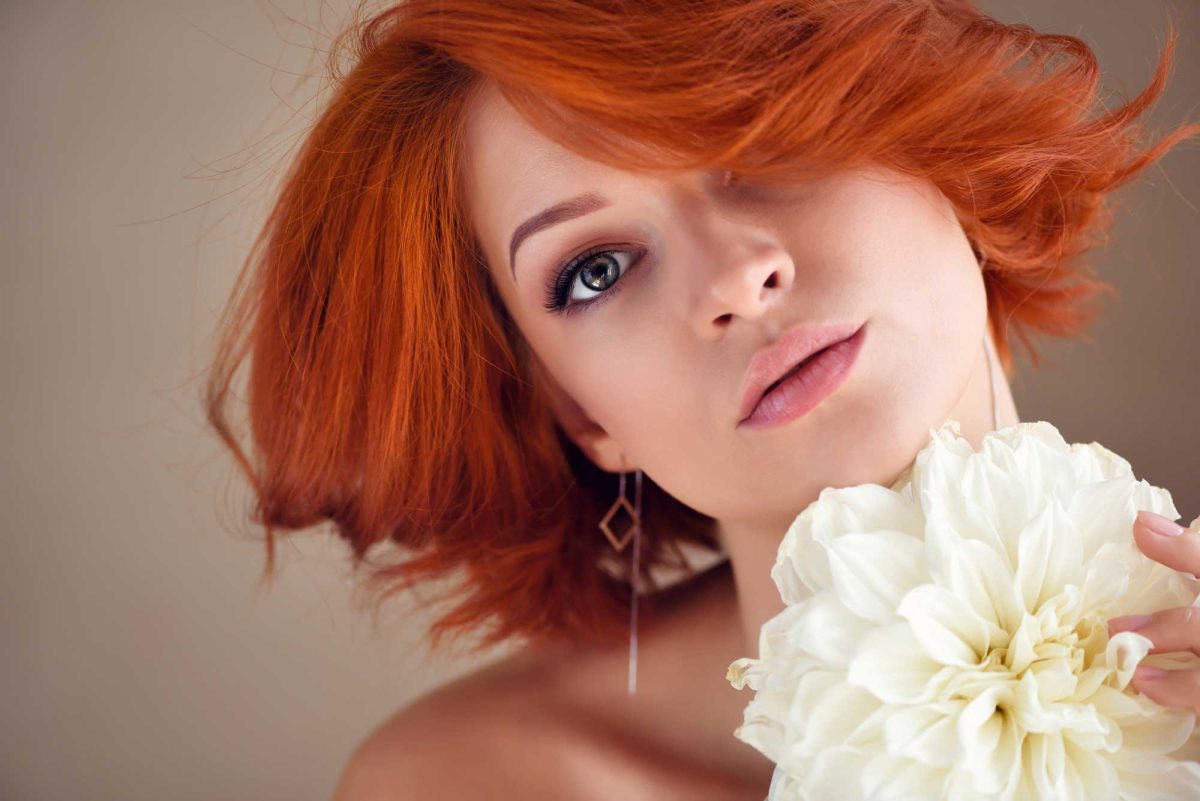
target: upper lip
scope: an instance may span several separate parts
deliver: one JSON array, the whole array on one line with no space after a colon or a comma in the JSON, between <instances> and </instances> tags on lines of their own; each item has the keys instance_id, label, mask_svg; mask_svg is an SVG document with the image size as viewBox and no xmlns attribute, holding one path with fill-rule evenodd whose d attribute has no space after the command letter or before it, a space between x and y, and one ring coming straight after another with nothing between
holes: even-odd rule
<instances>
[{"instance_id":1,"label":"upper lip","mask_svg":"<svg viewBox=\"0 0 1200 801\"><path fill-rule=\"evenodd\" d=\"M781 378L803 360L829 346L853 336L860 327L862 323L827 323L823 324L801 325L791 329L770 346L760 351L752 358L743 381L739 414L739 422L750 416L768 387Z\"/></svg>"}]
</instances>

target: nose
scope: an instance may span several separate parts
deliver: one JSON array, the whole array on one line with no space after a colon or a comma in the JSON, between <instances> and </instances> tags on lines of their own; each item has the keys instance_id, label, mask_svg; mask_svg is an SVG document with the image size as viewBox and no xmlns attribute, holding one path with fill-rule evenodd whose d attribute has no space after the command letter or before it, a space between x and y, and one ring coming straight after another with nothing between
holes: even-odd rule
<instances>
[{"instance_id":1,"label":"nose","mask_svg":"<svg viewBox=\"0 0 1200 801\"><path fill-rule=\"evenodd\" d=\"M697 252L697 275L693 283L693 302L691 312L694 326L703 338L713 340L720 338L736 318L754 319L759 317L786 296L794 280L795 268L792 258L784 248L772 241L763 231L748 227L730 226L708 240L705 247Z\"/></svg>"}]
</instances>

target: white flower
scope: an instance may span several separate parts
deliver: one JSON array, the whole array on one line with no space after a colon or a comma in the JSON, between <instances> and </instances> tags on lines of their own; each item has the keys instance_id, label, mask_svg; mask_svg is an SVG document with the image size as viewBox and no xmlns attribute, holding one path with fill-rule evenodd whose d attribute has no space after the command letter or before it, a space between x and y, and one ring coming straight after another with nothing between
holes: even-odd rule
<instances>
[{"instance_id":1,"label":"white flower","mask_svg":"<svg viewBox=\"0 0 1200 801\"><path fill-rule=\"evenodd\" d=\"M1133 518L1143 509L1178 518L1169 492L1135 478L1128 462L1097 443L1068 445L1052 424L1024 422L986 434L978 453L960 433L958 421L947 420L891 488L873 484L827 489L793 521L781 544L771 575L787 606L760 630L759 658L732 662L726 678L736 687L756 690L734 735L778 764L769 800L1030 801L1041 799L1152 801L1200 798L1200 737L1195 712L1161 706L1127 686L1139 662L1174 668L1200 668L1195 654L1148 654L1152 642L1136 632L1107 633L1108 618L1200 603L1200 581L1141 555L1132 537Z\"/></svg>"}]
</instances>

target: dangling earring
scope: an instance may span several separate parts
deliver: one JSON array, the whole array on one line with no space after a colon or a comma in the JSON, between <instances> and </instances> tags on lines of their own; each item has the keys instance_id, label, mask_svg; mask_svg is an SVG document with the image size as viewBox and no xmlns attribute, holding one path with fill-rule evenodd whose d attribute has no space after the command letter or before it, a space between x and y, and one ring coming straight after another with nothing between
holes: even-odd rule
<instances>
[{"instance_id":1,"label":"dangling earring","mask_svg":"<svg viewBox=\"0 0 1200 801\"><path fill-rule=\"evenodd\" d=\"M723 186L727 187L731 185L732 180L733 172L727 169L724 174L723 181Z\"/></svg>"},{"instance_id":2,"label":"dangling earring","mask_svg":"<svg viewBox=\"0 0 1200 801\"><path fill-rule=\"evenodd\" d=\"M995 361L997 357L993 357L993 346L990 340L988 332L985 327L983 346L987 363L989 386L991 398L993 430L998 430L1000 426L999 410L999 389L995 380L996 365ZM987 273L988 256L981 252L976 245L971 246L976 255L981 271Z\"/></svg>"},{"instance_id":3,"label":"dangling earring","mask_svg":"<svg viewBox=\"0 0 1200 801\"><path fill-rule=\"evenodd\" d=\"M997 430L1001 427L998 409L999 407L999 389L995 380L996 365L992 353L992 346L987 333L985 332L983 345L987 362L988 374L992 408L993 430Z\"/></svg>"},{"instance_id":4,"label":"dangling earring","mask_svg":"<svg viewBox=\"0 0 1200 801\"><path fill-rule=\"evenodd\" d=\"M626 498L626 474L623 470L619 475L618 497L598 525L619 554L633 538L633 563L630 580L631 588L630 655L628 681L628 695L636 694L637 646L637 581L639 574L641 522L642 472L639 468L635 472L635 482L634 502L632 508ZM609 523L621 507L632 517L632 524L624 537L618 540L609 527ZM626 464L622 453L622 467Z\"/></svg>"}]
</instances>

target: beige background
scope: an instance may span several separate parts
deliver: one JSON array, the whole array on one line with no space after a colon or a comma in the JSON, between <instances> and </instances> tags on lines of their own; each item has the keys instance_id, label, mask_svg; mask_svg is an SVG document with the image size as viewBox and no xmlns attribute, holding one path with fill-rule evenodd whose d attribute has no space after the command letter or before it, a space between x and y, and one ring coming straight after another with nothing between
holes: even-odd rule
<instances>
[{"instance_id":1,"label":"beige background","mask_svg":"<svg viewBox=\"0 0 1200 801\"><path fill-rule=\"evenodd\" d=\"M279 160L313 111L311 48L325 46L347 2L310 0L106 0L102 2L0 1L0 67L3 270L0 501L5 512L0 629L0 797L7 799L256 799L326 799L347 754L369 729L408 699L474 665L428 660L415 643L424 622L394 608L376 632L354 607L345 553L322 532L300 537L284 550L281 581L265 593L255 591L262 555L258 543L232 533L245 501L223 452L203 428L197 400L215 317L262 214ZM1177 149L1140 183L1118 195L1124 204L1099 271L1122 291L1089 343L1045 344L1046 366L1036 374L1024 364L1013 386L1022 419L1053 420L1069 440L1097 440L1130 459L1143 478L1171 490L1185 522L1200 514L1200 371L1196 248L1200 245L1200 154L1193 143ZM982 4L999 18L1084 37L1098 51L1110 88L1132 96L1148 79L1165 26L1167 4L1147 0L993 1ZM1199 116L1200 3L1172 4L1182 32L1174 82L1149 121L1158 128Z\"/></svg>"}]
</instances>

